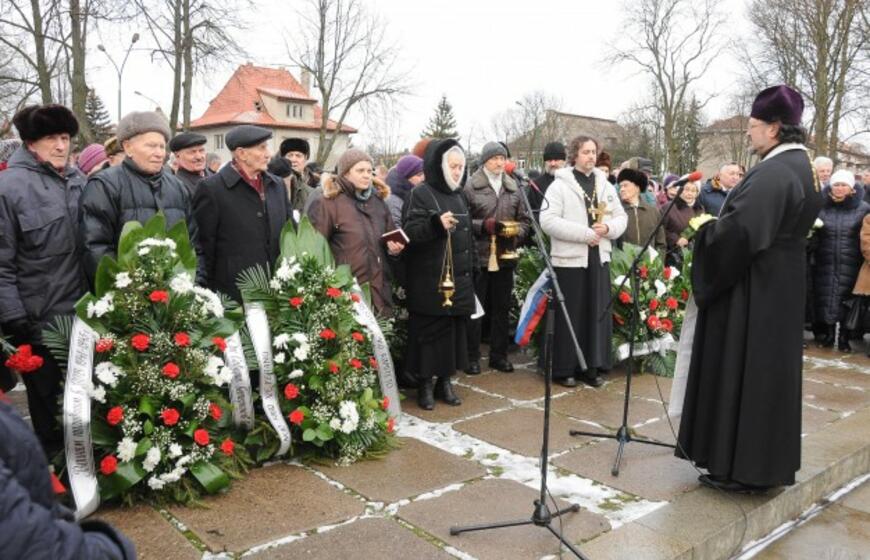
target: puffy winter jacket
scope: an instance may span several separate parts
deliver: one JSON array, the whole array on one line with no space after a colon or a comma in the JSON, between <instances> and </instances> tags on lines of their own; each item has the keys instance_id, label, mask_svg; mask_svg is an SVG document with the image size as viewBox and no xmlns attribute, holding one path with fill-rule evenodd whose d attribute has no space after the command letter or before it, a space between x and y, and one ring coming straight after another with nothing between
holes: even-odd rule
<instances>
[{"instance_id":1,"label":"puffy winter jacket","mask_svg":"<svg viewBox=\"0 0 870 560\"><path fill-rule=\"evenodd\" d=\"M0 400L0 558L36 560L85 560L134 559L136 555L133 545L118 531L101 521L87 521L79 525L74 521L72 513L56 501L51 484L47 462L41 446L30 428L9 404Z\"/></svg>"},{"instance_id":2,"label":"puffy winter jacket","mask_svg":"<svg viewBox=\"0 0 870 560\"><path fill-rule=\"evenodd\" d=\"M839 204L830 199L830 187L823 189L825 204L818 217L824 224L814 235L818 237L818 245L815 252L813 282L815 321L830 325L842 320L846 310L842 303L852 291L860 268L864 261L860 245L860 235L863 219L870 211L870 205L863 200L864 194L863 189L859 187L854 194Z\"/></svg>"}]
</instances>

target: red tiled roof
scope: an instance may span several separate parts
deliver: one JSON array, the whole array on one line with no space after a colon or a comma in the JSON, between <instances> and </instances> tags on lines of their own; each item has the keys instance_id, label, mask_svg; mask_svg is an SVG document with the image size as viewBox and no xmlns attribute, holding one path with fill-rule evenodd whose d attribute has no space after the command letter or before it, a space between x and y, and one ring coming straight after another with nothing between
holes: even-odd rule
<instances>
[{"instance_id":1,"label":"red tiled roof","mask_svg":"<svg viewBox=\"0 0 870 560\"><path fill-rule=\"evenodd\" d=\"M316 102L305 91L301 84L286 70L260 67L247 64L239 67L214 99L201 117L191 122L190 129L198 129L221 125L254 124L272 128L319 130L322 112L319 105L314 104L314 120L303 123L278 118L268 113L264 105L258 112L256 105L261 99L261 93L285 99L291 99L303 102ZM357 129L343 124L340 131L347 133L356 133ZM337 123L329 119L327 127L331 131L337 130Z\"/></svg>"}]
</instances>

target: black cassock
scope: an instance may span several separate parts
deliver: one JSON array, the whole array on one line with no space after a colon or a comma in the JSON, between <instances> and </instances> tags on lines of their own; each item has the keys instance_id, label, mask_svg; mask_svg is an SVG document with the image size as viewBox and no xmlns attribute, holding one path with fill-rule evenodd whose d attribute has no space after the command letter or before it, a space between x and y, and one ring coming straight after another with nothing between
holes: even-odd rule
<instances>
[{"instance_id":1,"label":"black cassock","mask_svg":"<svg viewBox=\"0 0 870 560\"><path fill-rule=\"evenodd\" d=\"M742 183L730 193L717 220L705 226L696 234L692 275L694 296L699 310L679 435L678 457L688 458L715 475L749 485L768 486L794 484L794 474L800 467L802 367L806 248L808 233L822 206L821 194L817 192L807 152L793 144L794 149L777 148L747 174Z\"/></svg>"}]
</instances>

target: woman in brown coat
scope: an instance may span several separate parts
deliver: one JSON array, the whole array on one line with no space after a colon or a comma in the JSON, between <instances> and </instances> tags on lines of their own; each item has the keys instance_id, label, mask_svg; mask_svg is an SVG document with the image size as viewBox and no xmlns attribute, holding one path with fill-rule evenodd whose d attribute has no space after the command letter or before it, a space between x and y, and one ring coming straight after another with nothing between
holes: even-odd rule
<instances>
[{"instance_id":1,"label":"woman in brown coat","mask_svg":"<svg viewBox=\"0 0 870 560\"><path fill-rule=\"evenodd\" d=\"M677 198L673 208L665 218L665 234L668 254L665 262L671 266L681 267L683 260L682 252L684 248L690 247L690 241L681 235L689 225L691 219L703 213L703 209L698 202L699 188L697 183L688 181L681 195Z\"/></svg>"},{"instance_id":2,"label":"woman in brown coat","mask_svg":"<svg viewBox=\"0 0 870 560\"><path fill-rule=\"evenodd\" d=\"M861 251L864 261L861 267L852 293L860 298L854 303L861 306L863 323L866 324L870 323L870 294L870 213L863 218L862 226L860 232L860 245ZM868 357L870 357L870 349L868 349Z\"/></svg>"},{"instance_id":3,"label":"woman in brown coat","mask_svg":"<svg viewBox=\"0 0 870 560\"><path fill-rule=\"evenodd\" d=\"M307 212L313 226L327 238L337 264L348 264L357 280L361 285L369 282L374 310L378 315L387 316L392 312L390 257L396 257L404 248L403 244L383 240L381 235L396 228L385 201L389 194L389 186L373 176L373 161L363 150L351 149L342 155L337 163L337 176L327 176L323 181L323 192L315 194Z\"/></svg>"}]
</instances>

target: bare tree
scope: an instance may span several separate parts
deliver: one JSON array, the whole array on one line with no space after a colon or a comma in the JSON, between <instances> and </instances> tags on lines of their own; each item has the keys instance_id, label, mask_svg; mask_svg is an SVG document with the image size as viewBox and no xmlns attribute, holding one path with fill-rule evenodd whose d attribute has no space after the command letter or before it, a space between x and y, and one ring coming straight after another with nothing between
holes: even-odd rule
<instances>
[{"instance_id":1,"label":"bare tree","mask_svg":"<svg viewBox=\"0 0 870 560\"><path fill-rule=\"evenodd\" d=\"M293 44L288 46L288 56L292 63L310 74L320 99L321 113L316 161L325 162L333 148L336 137L351 110L391 97L397 98L409 93L408 76L398 68L398 48L388 42L385 32L387 26L375 15L367 12L360 0L307 0L305 8L299 12L300 23L292 30Z\"/></svg>"},{"instance_id":2,"label":"bare tree","mask_svg":"<svg viewBox=\"0 0 870 560\"><path fill-rule=\"evenodd\" d=\"M42 103L51 103L54 99L52 82L60 69L65 39L62 35L60 1L56 0L0 0L0 45L4 46L16 59L18 72L7 74L8 68L0 69L0 80L10 83L16 83L35 88L40 95Z\"/></svg>"},{"instance_id":3,"label":"bare tree","mask_svg":"<svg viewBox=\"0 0 870 560\"><path fill-rule=\"evenodd\" d=\"M519 111L519 116L518 120L523 133L517 146L518 150L524 151L527 166L539 166L542 162L538 152L542 152L543 144L559 136L560 120L557 113L562 107L562 100L541 90L537 90L526 94L516 104Z\"/></svg>"},{"instance_id":4,"label":"bare tree","mask_svg":"<svg viewBox=\"0 0 870 560\"><path fill-rule=\"evenodd\" d=\"M377 163L389 167L394 166L400 156L401 134L401 116L400 107L390 99L385 99L369 104L365 113L366 127L369 133L369 142L367 148L368 153L374 158Z\"/></svg>"},{"instance_id":5,"label":"bare tree","mask_svg":"<svg viewBox=\"0 0 870 560\"><path fill-rule=\"evenodd\" d=\"M720 39L725 18L716 0L627 0L625 4L625 44L616 48L608 58L608 64L630 63L653 82L653 99L662 124L662 141L665 147L661 168L668 169L671 161L679 157L680 147L675 128L678 116L691 97L690 91L696 88L725 48L725 43ZM698 104L702 109L711 97L700 97Z\"/></svg>"},{"instance_id":6,"label":"bare tree","mask_svg":"<svg viewBox=\"0 0 870 560\"><path fill-rule=\"evenodd\" d=\"M870 30L868 24L870 5L866 0L753 0L749 9L754 41L743 58L757 88L783 82L792 85L809 101L808 108L812 115L809 128L817 153L831 155L835 160L844 125L851 125L853 136L869 129L870 98L866 93L870 87Z\"/></svg>"}]
</instances>

